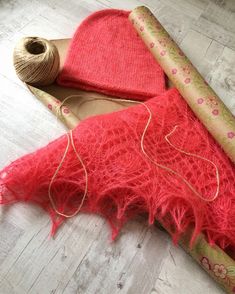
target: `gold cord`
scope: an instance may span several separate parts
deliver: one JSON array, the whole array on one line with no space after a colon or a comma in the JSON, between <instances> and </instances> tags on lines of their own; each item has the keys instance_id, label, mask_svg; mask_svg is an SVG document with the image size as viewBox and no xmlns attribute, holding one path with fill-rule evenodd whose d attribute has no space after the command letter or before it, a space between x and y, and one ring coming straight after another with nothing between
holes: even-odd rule
<instances>
[{"instance_id":1,"label":"gold cord","mask_svg":"<svg viewBox=\"0 0 235 294\"><path fill-rule=\"evenodd\" d=\"M77 151L74 143L72 130L70 130L69 134L67 133L68 142L62 158L50 182L48 192L49 196L52 206L56 213L67 218L75 216L80 210L84 202L87 195L88 189L88 173L85 165L83 161ZM64 161L71 143L74 151L84 170L85 178L85 189L83 197L81 202L77 210L73 214L69 215L59 212L57 209L51 194L51 187ZM196 157L200 159L204 160L212 164L215 169L216 173L217 188L214 196L210 199L206 198L197 191L183 176L172 169L168 167L158 163L149 156L146 151L144 145L144 141L146 133L152 119L152 113L149 107L143 102L125 99L120 99L104 97L98 97L90 94L90 99L80 102L78 106L80 106L85 103L98 100L115 102L115 103L123 105L122 103L126 103L139 104L144 106L148 112L149 116L141 137L140 145L143 153L154 165L167 171L179 177L191 190L196 195L201 199L207 202L211 202L215 200L219 195L220 183L219 172L218 168L215 163L206 158L202 157L202 156L187 152L178 148L170 142L168 138L173 134L178 126L176 125L171 132L166 135L165 138L166 142L176 150L186 155ZM57 111L58 115L62 115L61 113L61 109L65 103L67 101L72 98L82 98L83 96L81 93L76 95L71 95L65 98L62 102Z\"/></svg>"},{"instance_id":2,"label":"gold cord","mask_svg":"<svg viewBox=\"0 0 235 294\"><path fill-rule=\"evenodd\" d=\"M191 190L198 196L203 200L210 202L211 202L217 198L219 194L220 184L219 172L218 168L215 163L206 158L202 157L202 156L187 152L178 148L169 141L168 137L172 135L174 133L178 126L176 125L170 133L165 136L165 139L169 145L170 145L178 151L184 154L191 156L196 157L200 159L204 160L210 163L214 166L216 175L217 186L215 196L210 199L206 199L193 188L193 186L190 187ZM183 177L182 180L184 179ZM191 185L190 182L189 184Z\"/></svg>"},{"instance_id":3,"label":"gold cord","mask_svg":"<svg viewBox=\"0 0 235 294\"><path fill-rule=\"evenodd\" d=\"M80 210L83 205L84 202L87 194L88 188L88 175L87 170L85 166L83 161L77 151L74 143L72 130L70 130L69 133L66 133L68 140L68 142L65 151L61 160L50 182L48 191L49 197L50 200L53 208L56 212L58 214L67 218L75 216ZM51 188L54 181L65 159L69 149L70 145L71 144L74 151L83 168L85 176L85 188L81 203L80 204L78 208L73 214L69 215L67 215L58 211L55 204L51 194Z\"/></svg>"}]
</instances>

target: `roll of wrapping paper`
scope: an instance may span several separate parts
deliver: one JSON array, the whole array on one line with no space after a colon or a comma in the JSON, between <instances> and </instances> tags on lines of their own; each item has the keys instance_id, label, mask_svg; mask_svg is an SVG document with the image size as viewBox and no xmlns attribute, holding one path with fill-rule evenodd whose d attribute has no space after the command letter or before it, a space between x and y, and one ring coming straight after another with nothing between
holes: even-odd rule
<instances>
[{"instance_id":1,"label":"roll of wrapping paper","mask_svg":"<svg viewBox=\"0 0 235 294\"><path fill-rule=\"evenodd\" d=\"M223 149L231 160L235 163L235 119L232 114L212 89L205 81L189 60L148 8L143 6L135 8L129 15L129 18L138 33L154 57L161 66L168 77L174 84L195 114Z\"/></svg>"},{"instance_id":2,"label":"roll of wrapping paper","mask_svg":"<svg viewBox=\"0 0 235 294\"><path fill-rule=\"evenodd\" d=\"M208 274L228 293L235 293L235 261L220 248L214 244L213 246L209 245L205 238L203 234L199 235L194 243L192 249L190 246L191 233L187 232L180 240L180 244L186 252L190 254Z\"/></svg>"},{"instance_id":3,"label":"roll of wrapping paper","mask_svg":"<svg viewBox=\"0 0 235 294\"><path fill-rule=\"evenodd\" d=\"M72 129L76 127L80 121L78 117L66 106L61 106L61 101L57 99L53 96L42 90L27 84L26 84L30 91L52 112L56 117L60 119L62 123L70 129ZM61 111L59 111L60 109L61 107Z\"/></svg>"},{"instance_id":4,"label":"roll of wrapping paper","mask_svg":"<svg viewBox=\"0 0 235 294\"><path fill-rule=\"evenodd\" d=\"M234 293L235 289L235 261L230 257L221 249L217 246L210 246L202 234L196 239L194 244L192 248L190 248L190 237L192 233L188 232L181 238L180 243L183 248L225 289L229 293ZM57 108L62 104L58 99L51 95L41 89L36 88L28 85L28 87L33 94L54 114L58 116ZM66 107L66 110L61 120L69 129L73 129L78 125L80 121L76 115L72 113L72 111Z\"/></svg>"},{"instance_id":5,"label":"roll of wrapping paper","mask_svg":"<svg viewBox=\"0 0 235 294\"><path fill-rule=\"evenodd\" d=\"M148 8L142 6L136 8L130 13L129 18L138 33L154 57L161 66L169 78L179 91L190 107L214 138L221 146L232 161L235 162L235 119L231 113L212 89L204 80L189 60ZM229 293L235 293L235 261L217 246L210 246L207 242L202 234L198 237L192 249L189 245L190 233L188 232L181 240L181 245L220 285Z\"/></svg>"}]
</instances>

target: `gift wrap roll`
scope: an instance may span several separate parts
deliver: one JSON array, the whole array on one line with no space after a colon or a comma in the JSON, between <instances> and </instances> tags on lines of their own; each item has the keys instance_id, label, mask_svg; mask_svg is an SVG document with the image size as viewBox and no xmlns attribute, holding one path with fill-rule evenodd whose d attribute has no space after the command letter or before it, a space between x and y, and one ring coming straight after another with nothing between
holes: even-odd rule
<instances>
[{"instance_id":1,"label":"gift wrap roll","mask_svg":"<svg viewBox=\"0 0 235 294\"><path fill-rule=\"evenodd\" d=\"M160 23L147 7L142 6L136 8L129 14L129 18L138 33L154 57L161 66L169 78L179 91L195 114L223 149L231 160L235 163L235 119L232 114L212 89L204 80L196 69L182 51L172 39Z\"/></svg>"},{"instance_id":2,"label":"gift wrap roll","mask_svg":"<svg viewBox=\"0 0 235 294\"><path fill-rule=\"evenodd\" d=\"M205 238L203 234L200 234L197 238L192 248L190 246L190 241L191 235L188 231L180 241L180 244L183 249L192 256L194 260L198 262L201 267L224 289L228 293L235 293L235 261L220 248L214 244L213 246L209 245Z\"/></svg>"},{"instance_id":3,"label":"gift wrap roll","mask_svg":"<svg viewBox=\"0 0 235 294\"><path fill-rule=\"evenodd\" d=\"M156 60L161 66L168 77L177 88L192 110L223 149L231 160L235 163L235 120L232 114L208 84L204 80L200 74L162 26L148 8L142 6L134 9L129 15L129 19L140 36ZM190 231L180 241L181 246L219 283L226 292L231 293L235 293L235 261L216 245L210 246L202 234L196 240L192 249L190 246Z\"/></svg>"},{"instance_id":4,"label":"gift wrap roll","mask_svg":"<svg viewBox=\"0 0 235 294\"><path fill-rule=\"evenodd\" d=\"M38 99L41 102L65 125L68 129L72 129L76 127L79 123L80 121L78 117L66 106L61 104L63 103L55 97L44 91L40 89L30 85L26 84L29 89Z\"/></svg>"}]
</instances>

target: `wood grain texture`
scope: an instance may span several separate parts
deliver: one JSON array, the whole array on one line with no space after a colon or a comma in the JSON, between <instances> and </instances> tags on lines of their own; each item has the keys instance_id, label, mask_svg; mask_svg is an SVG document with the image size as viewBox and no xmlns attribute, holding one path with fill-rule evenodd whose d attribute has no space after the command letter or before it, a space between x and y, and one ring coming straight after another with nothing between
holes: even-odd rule
<instances>
[{"instance_id":1,"label":"wood grain texture","mask_svg":"<svg viewBox=\"0 0 235 294\"><path fill-rule=\"evenodd\" d=\"M0 207L0 294L7 294L42 294L63 293L70 294L119 293L138 294L209 293L218 294L223 292L207 274L180 248L174 246L167 235L155 227L148 228L145 220L140 219L129 223L124 228L116 242L110 244L110 229L103 219L96 216L82 214L66 222L53 240L49 238L50 224L49 217L40 209L32 205L18 204L10 207ZM12 0L6 1L0 0L0 50L1 54L0 83L0 168L22 155L44 145L64 132L65 128L36 100L16 77L12 64L12 51L17 39L27 35L36 35L50 39L71 37L78 24L93 11L104 8L130 9L143 4L149 7L169 31L205 78L233 112L235 115L235 0L142 0L121 1L117 0L89 0L85 1L67 0Z\"/></svg>"}]
</instances>

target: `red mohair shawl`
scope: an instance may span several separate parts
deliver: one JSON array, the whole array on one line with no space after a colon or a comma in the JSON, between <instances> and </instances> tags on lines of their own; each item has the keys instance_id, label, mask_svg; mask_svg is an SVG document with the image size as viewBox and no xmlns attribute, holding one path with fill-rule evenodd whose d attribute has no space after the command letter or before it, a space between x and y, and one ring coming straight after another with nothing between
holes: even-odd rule
<instances>
[{"instance_id":1,"label":"red mohair shawl","mask_svg":"<svg viewBox=\"0 0 235 294\"><path fill-rule=\"evenodd\" d=\"M88 176L88 192L81 209L82 212L96 213L105 217L111 225L114 239L122 226L130 219L140 214L147 214L150 225L156 218L170 232L175 241L190 227L194 228L191 242L202 231L210 243L215 243L224 249L235 250L235 167L219 146L192 112L176 89L171 89L163 94L145 102L152 114L152 118L144 138L143 145L148 157L142 151L140 141L149 116L147 109L142 105L138 105L113 113L91 117L81 122L73 131L73 136L75 147L85 165ZM53 223L52 235L64 218L55 213L49 200L48 193L49 184L61 160L67 145L67 136L64 135L46 146L13 162L0 172L0 204L6 204L22 201L35 203L41 206L50 214ZM53 182L51 192L57 209L61 212L67 214L72 214L80 205L86 184L84 170L71 145L62 166ZM214 201L207 201L213 198L218 187L216 179L216 170L212 162L216 165L219 173L219 193ZM204 199L200 198L186 183L182 178L186 180ZM175 175L159 165L175 171ZM157 162L159 166L154 165L153 161ZM167 141L165 135L170 134ZM188 154L195 154L200 157L193 156ZM211 161L202 160L201 157ZM176 125L175 131L171 134Z\"/></svg>"}]
</instances>

